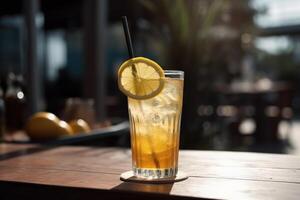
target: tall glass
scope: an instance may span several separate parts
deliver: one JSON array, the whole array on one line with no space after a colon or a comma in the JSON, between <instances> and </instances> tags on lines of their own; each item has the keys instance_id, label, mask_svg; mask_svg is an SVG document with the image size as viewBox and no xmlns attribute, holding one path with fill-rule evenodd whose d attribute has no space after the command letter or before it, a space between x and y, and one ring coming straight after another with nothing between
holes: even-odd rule
<instances>
[{"instance_id":1,"label":"tall glass","mask_svg":"<svg viewBox=\"0 0 300 200\"><path fill-rule=\"evenodd\" d=\"M178 154L179 148L180 126L183 97L183 90L184 72L175 70L165 70L164 87L159 94L152 98L144 100L139 100L128 98L129 116L130 121L131 137L132 162L134 175L139 178L143 178L152 179L174 177L176 176L178 169Z\"/></svg>"}]
</instances>

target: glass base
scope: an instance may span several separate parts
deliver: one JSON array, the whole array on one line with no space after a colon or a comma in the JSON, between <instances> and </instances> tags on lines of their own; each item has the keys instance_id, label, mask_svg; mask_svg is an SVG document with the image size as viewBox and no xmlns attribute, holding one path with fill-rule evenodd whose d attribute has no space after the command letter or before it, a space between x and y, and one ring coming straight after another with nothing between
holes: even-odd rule
<instances>
[{"instance_id":1,"label":"glass base","mask_svg":"<svg viewBox=\"0 0 300 200\"><path fill-rule=\"evenodd\" d=\"M168 168L158 169L140 168L133 168L133 172L135 177L142 178L153 179L166 178L175 177L178 171L178 168Z\"/></svg>"},{"instance_id":2,"label":"glass base","mask_svg":"<svg viewBox=\"0 0 300 200\"><path fill-rule=\"evenodd\" d=\"M177 172L176 176L172 177L162 178L149 178L151 177L145 178L140 178L134 175L133 171L126 171L120 175L120 180L127 182L144 183L161 184L159 183L165 184L177 182L186 180L188 177L184 172L180 171Z\"/></svg>"}]
</instances>

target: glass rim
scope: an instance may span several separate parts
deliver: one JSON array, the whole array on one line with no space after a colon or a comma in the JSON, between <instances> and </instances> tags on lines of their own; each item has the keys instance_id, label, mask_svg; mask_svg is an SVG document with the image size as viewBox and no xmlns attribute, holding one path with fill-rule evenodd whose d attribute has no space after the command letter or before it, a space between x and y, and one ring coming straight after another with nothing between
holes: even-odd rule
<instances>
[{"instance_id":1,"label":"glass rim","mask_svg":"<svg viewBox=\"0 0 300 200\"><path fill-rule=\"evenodd\" d=\"M164 70L164 75L168 77L179 78L184 78L184 71L180 70Z\"/></svg>"},{"instance_id":2,"label":"glass rim","mask_svg":"<svg viewBox=\"0 0 300 200\"><path fill-rule=\"evenodd\" d=\"M176 74L180 73L180 74L185 72L181 70L163 70L165 74L166 73L172 73Z\"/></svg>"}]
</instances>

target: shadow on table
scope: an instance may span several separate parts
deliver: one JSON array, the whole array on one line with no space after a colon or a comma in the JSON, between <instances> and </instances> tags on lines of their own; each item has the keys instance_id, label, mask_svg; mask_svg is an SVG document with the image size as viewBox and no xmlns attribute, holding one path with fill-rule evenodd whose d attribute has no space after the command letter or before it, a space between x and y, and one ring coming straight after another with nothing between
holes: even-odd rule
<instances>
[{"instance_id":1,"label":"shadow on table","mask_svg":"<svg viewBox=\"0 0 300 200\"><path fill-rule=\"evenodd\" d=\"M117 190L121 192L124 191L129 192L127 191L134 192L136 196L137 195L136 197L148 196L148 195L153 197L153 199L168 199L170 198L169 194L171 193L172 189L174 183L168 184L152 184L146 183L148 184L142 183L128 182L124 182L112 188L112 190ZM149 194L144 194L147 193Z\"/></svg>"},{"instance_id":2,"label":"shadow on table","mask_svg":"<svg viewBox=\"0 0 300 200\"><path fill-rule=\"evenodd\" d=\"M152 184L146 183L148 184L143 183L125 182L122 183L114 187L113 189L118 190L135 191L151 192L158 193L163 193L168 194L171 192L173 185L173 183L169 184Z\"/></svg>"}]
</instances>

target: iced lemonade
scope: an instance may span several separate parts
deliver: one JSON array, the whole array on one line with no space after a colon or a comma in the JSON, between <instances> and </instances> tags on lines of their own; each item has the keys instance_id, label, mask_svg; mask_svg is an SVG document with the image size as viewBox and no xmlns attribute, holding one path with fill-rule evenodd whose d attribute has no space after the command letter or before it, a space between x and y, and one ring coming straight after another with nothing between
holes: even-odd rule
<instances>
[{"instance_id":1,"label":"iced lemonade","mask_svg":"<svg viewBox=\"0 0 300 200\"><path fill-rule=\"evenodd\" d=\"M128 98L128 105L131 134L132 161L134 175L140 178L152 178L150 179L175 177L177 172L181 113L183 94L183 85L184 73L181 71L169 70L163 71L161 67L155 62L149 59L142 57L137 57L126 61L120 67L118 73L118 82L119 88Z\"/></svg>"}]
</instances>

